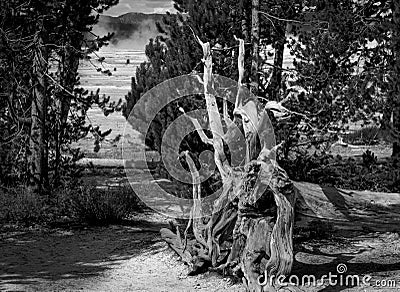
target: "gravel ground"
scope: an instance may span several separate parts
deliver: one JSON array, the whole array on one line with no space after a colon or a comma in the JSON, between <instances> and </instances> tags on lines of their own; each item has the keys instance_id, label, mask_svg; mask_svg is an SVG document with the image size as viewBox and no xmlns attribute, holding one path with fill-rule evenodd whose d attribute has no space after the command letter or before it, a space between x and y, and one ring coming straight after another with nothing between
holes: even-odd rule
<instances>
[{"instance_id":1,"label":"gravel ground","mask_svg":"<svg viewBox=\"0 0 400 292\"><path fill-rule=\"evenodd\" d=\"M244 291L243 286L219 275L208 273L192 277L187 277L187 268L160 238L158 230L165 226L165 219L158 215L152 214L138 219L129 225L102 227L86 227L70 229L38 230L21 233L2 234L0 241L0 290L5 291L183 291ZM367 284L344 286L336 285L331 287L327 281L320 287L310 287L306 280L306 286L301 287L303 291L350 291L354 292L377 291L400 291L400 238L398 234L387 233L357 236L350 239L338 238L334 240L308 240L295 244L296 255L292 273L299 279L307 275L313 275L318 279L330 273L339 275L337 269L339 265L346 265L347 273L342 275L370 275L371 279ZM381 287L382 280L387 281L386 287Z\"/></svg>"}]
</instances>

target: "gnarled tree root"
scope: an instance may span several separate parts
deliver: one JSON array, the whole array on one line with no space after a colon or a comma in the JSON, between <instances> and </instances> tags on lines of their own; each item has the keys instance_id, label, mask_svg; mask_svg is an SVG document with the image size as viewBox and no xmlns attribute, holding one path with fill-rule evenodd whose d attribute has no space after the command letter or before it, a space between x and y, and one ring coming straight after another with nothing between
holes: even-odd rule
<instances>
[{"instance_id":1,"label":"gnarled tree root","mask_svg":"<svg viewBox=\"0 0 400 292\"><path fill-rule=\"evenodd\" d=\"M276 280L281 275L289 275L293 260L293 253L292 236L295 193L292 184L283 170L276 165L270 167L271 163L253 161L241 171L236 171L223 187L222 195L215 204L214 208L221 211L216 212L209 218L206 226L192 224L193 239L187 240L181 239L179 231L175 233L164 228L161 232L163 238L171 247L191 268L191 275L200 272L207 267L241 278L249 291L279 291ZM260 276L268 275L264 287L260 283ZM195 202L193 211L202 209ZM222 211L219 204L226 204ZM225 200L232 200L227 205Z\"/></svg>"}]
</instances>

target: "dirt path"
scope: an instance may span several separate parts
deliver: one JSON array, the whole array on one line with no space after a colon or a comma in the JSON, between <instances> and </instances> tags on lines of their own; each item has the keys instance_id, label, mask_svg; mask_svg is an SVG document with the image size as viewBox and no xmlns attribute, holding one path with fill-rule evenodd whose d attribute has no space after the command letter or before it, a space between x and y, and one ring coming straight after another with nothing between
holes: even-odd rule
<instances>
[{"instance_id":1,"label":"dirt path","mask_svg":"<svg viewBox=\"0 0 400 292\"><path fill-rule=\"evenodd\" d=\"M186 277L187 269L160 239L159 229L166 226L161 222L148 217L144 220L132 222L132 226L117 226L90 228L74 230L57 230L49 232L31 232L23 234L3 236L0 240L0 290L7 291L243 291L239 285L232 286L229 281L218 276L203 275L195 277Z\"/></svg>"},{"instance_id":2,"label":"dirt path","mask_svg":"<svg viewBox=\"0 0 400 292\"><path fill-rule=\"evenodd\" d=\"M207 274L194 277L186 277L187 269L160 239L158 230L165 225L165 219L155 214L139 218L128 226L116 226L65 230L37 231L20 234L9 234L0 236L0 290L7 291L172 291L244 291L243 287L219 276ZM377 291L400 291L400 238L398 234L372 234L348 239L322 240L309 240L296 244L296 253L293 273L300 281L303 276L313 275L318 279L330 273L337 274L337 266L345 263L347 270L346 275L371 276L371 280L366 284L342 286L338 285L332 286L326 281L319 287L303 287L303 291L350 291L354 292ZM382 279L387 281L386 287L381 287ZM305 284L310 285L309 279Z\"/></svg>"}]
</instances>

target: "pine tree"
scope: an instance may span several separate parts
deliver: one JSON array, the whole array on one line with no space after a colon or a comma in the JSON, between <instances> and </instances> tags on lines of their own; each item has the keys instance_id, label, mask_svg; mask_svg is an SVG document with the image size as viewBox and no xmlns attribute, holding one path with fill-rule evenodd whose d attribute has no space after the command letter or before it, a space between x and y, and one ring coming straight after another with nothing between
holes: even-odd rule
<instances>
[{"instance_id":1,"label":"pine tree","mask_svg":"<svg viewBox=\"0 0 400 292\"><path fill-rule=\"evenodd\" d=\"M307 153L303 146L316 148L323 153L338 133L346 131L350 123L361 122L366 125L372 122L378 124L379 120L376 113L380 112L386 115L385 100L387 100L389 85L387 77L393 72L388 66L392 61L393 55L389 49L391 42L390 32L391 12L389 1L369 1L365 3L348 0L342 1L308 1L303 3L298 11L294 20L289 21L292 36L288 42L291 53L295 56L294 71L287 73L289 89L286 105L291 111L299 113L284 125L277 127L278 140L286 141L283 150L285 159L289 158L289 153L293 150ZM304 90L297 92L297 86Z\"/></svg>"},{"instance_id":2,"label":"pine tree","mask_svg":"<svg viewBox=\"0 0 400 292\"><path fill-rule=\"evenodd\" d=\"M187 74L201 69L201 60L202 53L193 34L198 35L212 43L212 47L219 48L213 52L217 61L214 68L216 74L234 77L237 73L236 63L232 59L232 49L223 50L227 48L236 47L233 35L241 36L241 27L235 19L241 18L241 15L236 15L236 9L234 9L238 4L233 1L176 1L175 6L179 12L176 16L170 14L166 16L163 23L159 25L160 33L165 34L150 41L145 51L149 61L141 64L136 73L136 77L132 79L132 89L126 98L127 102L123 113L127 119L130 115L129 123L143 132L140 128L140 119L147 119L141 115L147 110L143 109L130 113L143 94L162 82L171 78ZM178 100L174 103L169 105L157 115L156 119L152 123L145 139L146 145L152 149L161 152L161 143L164 132L173 121L182 114L179 110L179 106L188 112L196 109L205 108L204 100L198 96L189 96ZM189 135L182 143L182 150L189 150L197 154L210 147L203 144L197 135ZM156 108L157 100L146 103L150 107ZM176 160L171 152L170 162ZM188 128L181 128L181 133L186 132ZM174 139L169 136L171 146ZM180 132L175 135L180 138Z\"/></svg>"},{"instance_id":3,"label":"pine tree","mask_svg":"<svg viewBox=\"0 0 400 292\"><path fill-rule=\"evenodd\" d=\"M16 172L20 176L30 180L34 188L38 190L48 189L48 178L49 162L57 177L59 173L61 154L61 148L65 149L70 142L84 136L90 129L84 126L86 110L95 102L105 109L107 102L94 95L89 95L83 90L75 91L75 87L78 83L77 72L80 58L101 46L111 35L104 38L99 38L84 53L83 49L86 36L100 17L92 12L96 9L99 13L119 2L115 0L93 1L82 2L73 0L63 1L33 1L27 2L15 0L7 3L1 2L1 11L2 17L0 34L1 60L0 69L1 79L0 84L1 94L8 98L1 125L8 129L1 142L7 149L1 156L10 167L10 173ZM23 160L9 161L15 147L19 147L19 153ZM59 64L58 75L50 72L49 67ZM67 124L67 116L72 111L70 122ZM69 106L74 98L74 108ZM54 152L56 164L52 165ZM21 152L21 145L25 146Z\"/></svg>"},{"instance_id":4,"label":"pine tree","mask_svg":"<svg viewBox=\"0 0 400 292\"><path fill-rule=\"evenodd\" d=\"M393 21L392 28L392 49L394 57L393 66L393 77L391 81L393 82L391 94L390 99L390 104L393 111L393 130L394 134L393 136L394 140L392 154L393 157L400 157L400 5L399 1L392 0L391 7L393 15L392 17Z\"/></svg>"}]
</instances>

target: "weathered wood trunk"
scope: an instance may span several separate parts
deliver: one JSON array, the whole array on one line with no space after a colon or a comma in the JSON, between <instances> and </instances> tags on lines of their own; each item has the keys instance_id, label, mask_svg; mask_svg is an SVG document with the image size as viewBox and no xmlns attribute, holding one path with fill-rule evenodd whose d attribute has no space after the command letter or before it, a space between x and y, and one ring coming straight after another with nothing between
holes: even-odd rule
<instances>
[{"instance_id":1,"label":"weathered wood trunk","mask_svg":"<svg viewBox=\"0 0 400 292\"><path fill-rule=\"evenodd\" d=\"M202 194L200 176L192 157L187 152L183 154L193 180L193 200L189 222L185 228L176 225L169 229L160 230L162 237L191 268L190 274L200 273L208 268L241 278L248 291L295 291L296 287L279 286L278 278L290 274L293 262L293 231L295 226L302 228L315 228L315 223L327 223L318 228L328 228L332 232L336 229L355 231L399 231L400 221L400 194L386 194L345 191L332 188L323 188L317 185L292 182L275 160L275 152L278 146L274 146L272 126L268 118L268 109L285 109L277 102L268 102L262 110L255 96L247 93L243 87L245 72L245 57L244 40L239 38L238 69L239 73L238 88L233 115L237 133L243 134L245 142L245 157L240 164L234 165L228 161L224 148L224 142L228 145L239 136L228 132L223 125L215 97L212 93L212 60L210 44L197 39L203 49L204 75L204 93L212 138L207 137L196 120L186 116L194 125L203 142L213 145L215 162L222 179L222 189L212 207L213 212L205 214L202 203L206 194ZM257 39L257 29L253 29L253 41ZM258 0L253 0L253 8L257 6ZM253 62L253 74L257 63ZM258 19L253 19L253 23L257 24ZM281 62L278 55L276 62ZM228 116L224 111L224 117ZM278 113L275 117L279 119Z\"/></svg>"},{"instance_id":2,"label":"weathered wood trunk","mask_svg":"<svg viewBox=\"0 0 400 292\"><path fill-rule=\"evenodd\" d=\"M313 229L314 228L324 228L329 232L345 232L349 231L374 232L400 232L400 194L394 193L385 193L353 191L337 189L333 187L323 187L314 184L295 182L294 185L296 192L295 218L296 216L295 226L301 228Z\"/></svg>"},{"instance_id":3,"label":"weathered wood trunk","mask_svg":"<svg viewBox=\"0 0 400 292\"><path fill-rule=\"evenodd\" d=\"M31 177L31 184L37 191L41 191L47 188L48 182L48 151L46 133L47 96L46 98L47 84L45 74L47 71L47 52L40 37L38 37L36 47L34 54L32 73L33 78L32 81L33 85L32 94L31 119L30 148L29 165Z\"/></svg>"},{"instance_id":4,"label":"weathered wood trunk","mask_svg":"<svg viewBox=\"0 0 400 292\"><path fill-rule=\"evenodd\" d=\"M238 91L234 108L235 125L242 124L243 134L245 138L246 156L241 164L232 166L225 157L223 142L229 145L237 135L228 135L222 126L221 119L215 99L210 90L212 83L212 62L210 45L198 39L203 49L205 66L203 83L210 128L213 135L212 141L215 161L221 176L223 185L221 194L214 203L211 215L203 216L202 195L199 174L190 155L184 154L193 179L193 204L189 223L185 230L183 239L178 226L173 227L172 230L163 229L161 233L164 239L191 268L191 274L200 272L207 268L221 271L241 278L249 291L273 291L281 289L276 281L280 275L286 275L290 273L293 261L293 248L292 239L294 216L295 190L285 171L277 164L271 139L273 130L265 110L258 110L256 97L243 98L243 85L245 66L245 57L244 40L239 39L239 49L238 66L239 70ZM200 129L197 122L188 117L193 123L203 141L210 144L209 140ZM189 229L192 229L193 238L187 239ZM260 275L264 280L266 285L260 286Z\"/></svg>"},{"instance_id":5,"label":"weathered wood trunk","mask_svg":"<svg viewBox=\"0 0 400 292\"><path fill-rule=\"evenodd\" d=\"M295 217L294 226L303 230L313 230L318 228L318 232L327 232L332 234L351 235L355 232L400 232L400 193L383 193L341 190L331 187L322 187L316 184L297 182L290 183L282 170L277 166L264 196L254 203L254 196L249 193L248 184L257 162L246 170L247 175L235 173L230 181L224 186L225 194L238 195L238 200L229 205L220 212L214 214L206 226L198 227L193 223L194 237L189 240L182 239L179 232L179 228L175 227L176 233L166 229L162 229L162 237L181 257L191 268L191 274L202 272L207 268L213 268L224 273L242 277L249 291L276 291L281 288L267 285L262 288L259 284L259 277L264 273L275 275L280 274L286 275L290 273L293 251L291 236L293 228L292 224L281 226L282 222L291 222L291 216ZM195 233L199 231L204 235L211 234L212 242L209 250L206 242ZM269 284L268 279L261 280Z\"/></svg>"},{"instance_id":6,"label":"weathered wood trunk","mask_svg":"<svg viewBox=\"0 0 400 292\"><path fill-rule=\"evenodd\" d=\"M249 291L262 291L266 289L273 291L280 290L274 281L274 277L290 274L293 261L293 251L292 236L293 230L295 193L291 183L282 169L273 165L273 161L263 162L254 161L245 167L243 171L235 171L228 179L224 186L223 193L215 205L216 210L223 206L222 211L215 212L208 220L206 224L199 223L202 219L194 219L192 224L193 236L190 240L182 238L178 227L174 228L175 233L167 229L162 229L161 234L164 239L191 268L190 274L195 274L203 271L207 267L242 279ZM259 277L268 274L265 287L261 287ZM200 215L201 210L192 207L196 216ZM255 183L258 174L261 179ZM231 198L233 202L227 203Z\"/></svg>"},{"instance_id":7,"label":"weathered wood trunk","mask_svg":"<svg viewBox=\"0 0 400 292\"><path fill-rule=\"evenodd\" d=\"M296 287L281 287L277 281L280 276L286 276L290 274L293 262L293 231L295 226L302 228L315 228L316 223L327 223L317 228L328 228L331 233L337 228L355 231L399 231L400 221L400 194L386 194L345 191L332 188L323 188L316 185L304 183L293 183L275 160L276 147L271 140L272 127L266 109L275 105L268 102L264 109L260 110L254 97L243 97L244 90L243 85L245 66L244 39L238 39L239 43L238 67L239 71L238 90L233 113L236 125L241 125L242 129L236 128L245 137L246 157L237 165L231 165L225 154L223 144L229 144L238 137L223 128L215 97L212 93L212 61L210 45L197 39L203 48L205 69L203 82L209 122L213 135L212 139L207 137L196 120L185 114L184 109L180 109L192 123L204 143L213 144L215 161L221 176L223 185L219 196L213 203L211 215L204 215L202 202L205 196L202 192L200 176L192 157L187 151L183 155L193 178L193 203L188 224L185 228L175 225L170 229L161 229L161 236L191 269L190 275L211 269L240 278L249 291L296 291Z\"/></svg>"}]
</instances>

